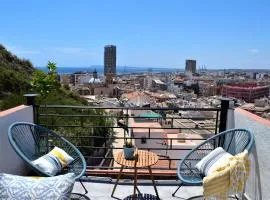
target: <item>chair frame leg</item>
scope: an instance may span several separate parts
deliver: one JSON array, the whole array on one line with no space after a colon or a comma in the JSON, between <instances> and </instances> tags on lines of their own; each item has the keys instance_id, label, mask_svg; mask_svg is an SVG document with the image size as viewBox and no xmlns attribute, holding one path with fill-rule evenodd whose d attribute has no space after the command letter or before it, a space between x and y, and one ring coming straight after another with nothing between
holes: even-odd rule
<instances>
[{"instance_id":1,"label":"chair frame leg","mask_svg":"<svg viewBox=\"0 0 270 200\"><path fill-rule=\"evenodd\" d=\"M182 184L181 182L179 186L172 195L174 198L175 196L175 195L180 188L181 187L183 186L183 182Z\"/></svg>"},{"instance_id":2,"label":"chair frame leg","mask_svg":"<svg viewBox=\"0 0 270 200\"><path fill-rule=\"evenodd\" d=\"M79 181L83 188L85 192L84 194L85 196L88 192L88 191L84 185L83 184L81 180L79 180Z\"/></svg>"}]
</instances>

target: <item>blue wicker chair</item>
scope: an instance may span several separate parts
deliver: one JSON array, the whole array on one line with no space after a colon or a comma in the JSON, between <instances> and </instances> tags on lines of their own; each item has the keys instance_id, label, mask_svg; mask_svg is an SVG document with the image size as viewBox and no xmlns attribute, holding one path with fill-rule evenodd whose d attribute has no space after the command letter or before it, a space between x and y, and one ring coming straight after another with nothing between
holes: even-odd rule
<instances>
[{"instance_id":1,"label":"blue wicker chair","mask_svg":"<svg viewBox=\"0 0 270 200\"><path fill-rule=\"evenodd\" d=\"M88 192L82 183L80 179L85 173L86 169L86 163L85 159L78 149L72 144L63 137L48 129L44 127L35 124L23 122L17 122L12 124L9 128L8 134L10 143L13 148L18 155L26 162L31 169L41 176L45 176L49 177L51 175L44 172L30 162L46 154L55 146L62 148L65 151L72 157L75 160L62 170L61 174L70 173L74 173L76 177L74 178L79 181L85 190L85 194Z\"/></svg>"},{"instance_id":2,"label":"blue wicker chair","mask_svg":"<svg viewBox=\"0 0 270 200\"><path fill-rule=\"evenodd\" d=\"M177 172L178 177L181 182L179 186L176 190L172 195L173 197L181 186L190 186L201 185L204 177L194 166L204 157L217 147L221 147L230 154L235 155L242 152L246 149L250 151L254 142L254 138L252 133L247 130L243 129L231 129L233 130L228 130L214 136L208 139L197 146L186 155L182 161L178 163Z\"/></svg>"}]
</instances>

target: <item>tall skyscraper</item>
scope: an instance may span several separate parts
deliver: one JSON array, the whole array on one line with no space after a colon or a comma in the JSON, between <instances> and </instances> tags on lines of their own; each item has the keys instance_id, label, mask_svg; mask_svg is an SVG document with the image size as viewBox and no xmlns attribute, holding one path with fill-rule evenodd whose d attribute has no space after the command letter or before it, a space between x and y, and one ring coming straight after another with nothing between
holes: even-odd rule
<instances>
[{"instance_id":1,"label":"tall skyscraper","mask_svg":"<svg viewBox=\"0 0 270 200\"><path fill-rule=\"evenodd\" d=\"M187 73L196 73L196 60L186 60L185 71Z\"/></svg>"},{"instance_id":2,"label":"tall skyscraper","mask_svg":"<svg viewBox=\"0 0 270 200\"><path fill-rule=\"evenodd\" d=\"M114 45L106 45L104 48L104 76L107 76L105 75L110 74L115 75L116 73L116 46Z\"/></svg>"}]
</instances>

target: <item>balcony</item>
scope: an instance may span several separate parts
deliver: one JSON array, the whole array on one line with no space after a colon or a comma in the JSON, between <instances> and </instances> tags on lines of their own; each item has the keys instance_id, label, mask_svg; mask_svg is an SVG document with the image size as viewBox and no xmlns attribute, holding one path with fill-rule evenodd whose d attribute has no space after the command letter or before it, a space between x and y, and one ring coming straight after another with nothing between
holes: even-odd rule
<instances>
[{"instance_id":1,"label":"balcony","mask_svg":"<svg viewBox=\"0 0 270 200\"><path fill-rule=\"evenodd\" d=\"M114 153L123 149L124 141L129 138L133 140L137 148L144 150L155 152L159 157L159 162L151 169L160 177L170 177L175 179L176 164L190 150L199 143L217 133L218 130L220 109L212 108L205 109L201 108L174 109L154 108L118 108L90 107L72 106L46 105L35 105L34 110L36 123L54 130L62 134L70 141L78 147L83 153L87 162L88 166L87 172L92 175L102 175L115 176L120 168L114 160ZM180 111L191 113L194 117L179 116ZM102 119L106 119L110 124L104 125L99 124ZM147 176L144 170L140 170L141 175ZM77 136L73 135L75 129ZM72 112L75 114L64 114ZM63 124L58 124L60 120ZM152 116L154 112L156 116Z\"/></svg>"},{"instance_id":2,"label":"balcony","mask_svg":"<svg viewBox=\"0 0 270 200\"><path fill-rule=\"evenodd\" d=\"M88 164L86 176L83 178L89 191L88 198L93 199L111 199L110 195L120 167L114 160L114 153L122 150L124 141L128 138L132 138L137 147L144 150L155 152L159 157L158 163L152 167L154 178L157 184L158 191L161 199L180 199L171 195L178 185L176 178L176 166L186 153L199 143L227 128L246 128L254 132L256 144L252 151L250 156L252 163L252 172L247 184L245 195L246 199L270 199L267 189L267 182L270 175L269 165L270 161L267 148L270 141L270 122L243 110L230 108L227 101L227 107L223 105L219 108L175 108L171 109L157 108L108 108L92 107L70 106L48 105L20 106L0 113L0 127L2 131L0 137L0 172L25 175L29 172L25 164L13 151L9 145L7 135L8 126L15 121L22 121L33 122L53 129L64 136L79 148L84 155ZM120 199L128 199L133 192L133 169L127 169L121 180L121 184L117 188L114 196ZM148 199L155 199L155 192L150 183L149 175L146 170L142 169L138 171L139 181L139 188L142 194L150 195ZM177 195L185 198L201 195L203 189L199 186L194 187L183 187ZM73 192L84 193L77 182ZM110 123L104 125L98 122L107 118Z\"/></svg>"}]
</instances>

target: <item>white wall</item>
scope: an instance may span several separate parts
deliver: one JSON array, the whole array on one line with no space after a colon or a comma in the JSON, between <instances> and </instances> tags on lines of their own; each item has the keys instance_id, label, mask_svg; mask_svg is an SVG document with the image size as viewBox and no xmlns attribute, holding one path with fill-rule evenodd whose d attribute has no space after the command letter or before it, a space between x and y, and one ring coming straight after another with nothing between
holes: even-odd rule
<instances>
[{"instance_id":1,"label":"white wall","mask_svg":"<svg viewBox=\"0 0 270 200\"><path fill-rule=\"evenodd\" d=\"M254 134L255 140L255 144L252 149L250 153L251 167L251 173L248 179L246 186L246 191L245 193L247 198L251 200L269 200L270 198L269 184L270 178L270 121L264 119L260 117L248 112L241 109L237 108L234 113L235 124L235 128L244 128L250 130Z\"/></svg>"},{"instance_id":2,"label":"white wall","mask_svg":"<svg viewBox=\"0 0 270 200\"><path fill-rule=\"evenodd\" d=\"M21 121L26 122L33 122L33 108L30 106L23 106L23 105L1 112L0 113L0 173L7 173L20 175L24 175L28 172L28 168L26 166L24 161L18 156L17 155L10 145L8 138L8 129L11 124L15 122Z\"/></svg>"}]
</instances>

